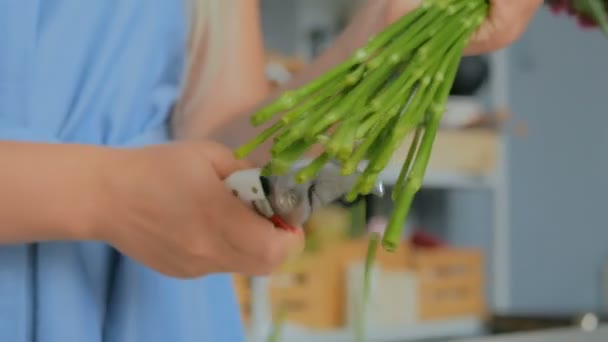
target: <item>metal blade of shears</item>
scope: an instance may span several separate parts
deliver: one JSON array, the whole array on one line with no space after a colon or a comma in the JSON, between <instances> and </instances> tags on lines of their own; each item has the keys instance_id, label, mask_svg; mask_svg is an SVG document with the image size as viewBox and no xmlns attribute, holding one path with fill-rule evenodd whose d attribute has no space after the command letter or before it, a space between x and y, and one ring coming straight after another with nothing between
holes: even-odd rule
<instances>
[{"instance_id":1,"label":"metal blade of shears","mask_svg":"<svg viewBox=\"0 0 608 342\"><path fill-rule=\"evenodd\" d=\"M348 176L342 175L340 167L332 163L328 163L320 171L314 179L304 183L296 183L295 174L302 168L298 166L285 175L261 176L259 169L240 171L232 175L226 180L227 184L239 198L250 205L259 213L268 218L281 228L289 230L303 226L315 210L328 205L340 199L351 190L360 174L356 173ZM384 191L381 181L377 183L372 193L378 196L383 196Z\"/></svg>"}]
</instances>

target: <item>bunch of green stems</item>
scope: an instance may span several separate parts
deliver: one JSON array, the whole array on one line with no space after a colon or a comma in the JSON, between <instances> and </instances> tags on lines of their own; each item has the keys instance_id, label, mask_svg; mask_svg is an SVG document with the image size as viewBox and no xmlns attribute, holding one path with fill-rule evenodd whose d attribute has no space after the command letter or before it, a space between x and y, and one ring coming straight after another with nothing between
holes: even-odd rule
<instances>
[{"instance_id":1,"label":"bunch of green stems","mask_svg":"<svg viewBox=\"0 0 608 342\"><path fill-rule=\"evenodd\" d=\"M267 129L235 152L237 157L244 158L266 140L273 139L271 159L264 169L267 174L284 174L315 145L321 144L324 151L296 175L297 182L304 182L314 177L330 161L339 161L344 175L354 174L365 164L357 183L346 197L351 200L370 193L380 174L388 165L396 151L408 136L413 137L392 194L395 206L382 242L384 249L391 251L396 250L402 235L402 229L414 196L420 189L439 124L465 47L469 39L488 14L488 0L426 0L416 9L403 17L374 37L348 59L306 85L287 92L252 116L251 123L257 127L278 117Z\"/></svg>"},{"instance_id":2,"label":"bunch of green stems","mask_svg":"<svg viewBox=\"0 0 608 342\"><path fill-rule=\"evenodd\" d=\"M251 122L253 126L269 125L262 133L235 151L237 158L244 158L267 140L273 139L272 158L264 168L265 174L285 174L315 145L321 145L323 152L296 174L296 181L305 182L315 177L328 162L339 162L344 176L360 172L357 182L346 198L351 200L371 192L380 174L390 163L395 153L407 138L411 136L411 142L392 192L394 207L383 235L372 234L365 265L362 314L369 298L371 272L377 249L380 245L389 252L395 251L401 242L404 224L414 197L421 187L439 125L465 48L470 38L487 16L489 7L488 0L424 0L420 6L371 39L348 59L311 82L297 89L288 91L252 116ZM357 341L365 340L365 328L357 329Z\"/></svg>"}]
</instances>

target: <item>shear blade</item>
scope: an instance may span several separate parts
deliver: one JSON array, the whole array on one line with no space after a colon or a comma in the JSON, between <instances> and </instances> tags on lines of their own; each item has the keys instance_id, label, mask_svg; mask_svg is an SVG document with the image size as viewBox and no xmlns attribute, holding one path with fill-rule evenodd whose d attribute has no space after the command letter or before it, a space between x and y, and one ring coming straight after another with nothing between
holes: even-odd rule
<instances>
[{"instance_id":1,"label":"shear blade","mask_svg":"<svg viewBox=\"0 0 608 342\"><path fill-rule=\"evenodd\" d=\"M267 177L262 180L268 200L274 212L291 225L300 226L306 222L314 210L323 207L340 200L353 189L361 173L361 171L351 175L343 175L339 164L331 161L321 169L315 178L302 184L295 182L295 174L305 165L301 165L285 175L278 175ZM384 193L383 185L378 181L372 192L381 198Z\"/></svg>"}]
</instances>

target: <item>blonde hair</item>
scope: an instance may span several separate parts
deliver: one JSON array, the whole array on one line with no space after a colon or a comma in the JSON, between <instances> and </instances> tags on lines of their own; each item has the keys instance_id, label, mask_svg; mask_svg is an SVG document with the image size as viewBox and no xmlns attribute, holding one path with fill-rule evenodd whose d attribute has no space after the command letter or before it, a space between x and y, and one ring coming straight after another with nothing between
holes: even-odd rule
<instances>
[{"instance_id":1,"label":"blonde hair","mask_svg":"<svg viewBox=\"0 0 608 342\"><path fill-rule=\"evenodd\" d=\"M173 129L179 135L180 128L186 123L188 118L196 108L206 90L210 86L215 74L218 70L217 66L221 58L223 39L226 30L235 27L234 21L230 21L230 10L235 0L185 0L189 18L188 50L185 67L183 73L180 96L177 102L172 115Z\"/></svg>"}]
</instances>

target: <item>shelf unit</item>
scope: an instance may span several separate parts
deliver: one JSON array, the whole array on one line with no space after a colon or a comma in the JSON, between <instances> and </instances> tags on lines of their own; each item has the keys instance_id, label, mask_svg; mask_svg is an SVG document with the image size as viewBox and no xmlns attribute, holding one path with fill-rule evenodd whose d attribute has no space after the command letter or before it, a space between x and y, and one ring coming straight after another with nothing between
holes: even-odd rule
<instances>
[{"instance_id":1,"label":"shelf unit","mask_svg":"<svg viewBox=\"0 0 608 342\"><path fill-rule=\"evenodd\" d=\"M423 188L430 189L491 189L495 187L496 181L495 175L491 174L476 175L463 172L437 171L429 170L426 174L423 183ZM389 169L380 175L380 180L385 184L394 184L394 182L398 177L399 173L399 169Z\"/></svg>"},{"instance_id":2,"label":"shelf unit","mask_svg":"<svg viewBox=\"0 0 608 342\"><path fill-rule=\"evenodd\" d=\"M497 158L493 170L489 172L475 173L459 170L428 170L423 183L423 188L444 189L461 189L490 191L493 195L493 238L490 259L492 263L492 311L499 312L507 310L509 301L509 288L508 201L508 189L506 163L506 134L499 131L496 136L497 140L496 148ZM373 330L369 332L370 342L412 341L421 339L463 337L471 336L482 332L483 324L478 318L458 318L451 321L422 323L395 330ZM268 304L266 279L262 277L252 279L252 311L250 333L250 342L265 341L272 325ZM328 332L316 332L288 324L284 330L285 341L309 341L313 340L321 342L353 341L352 333L347 329ZM506 96L503 91L506 87L504 77L500 69L504 68L506 57L503 51L491 56L494 70L491 83L494 108L505 108ZM399 172L398 164L392 167L388 167L380 176L383 182L390 185L397 179Z\"/></svg>"}]
</instances>

